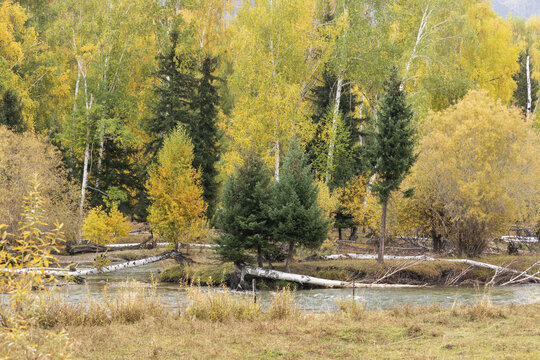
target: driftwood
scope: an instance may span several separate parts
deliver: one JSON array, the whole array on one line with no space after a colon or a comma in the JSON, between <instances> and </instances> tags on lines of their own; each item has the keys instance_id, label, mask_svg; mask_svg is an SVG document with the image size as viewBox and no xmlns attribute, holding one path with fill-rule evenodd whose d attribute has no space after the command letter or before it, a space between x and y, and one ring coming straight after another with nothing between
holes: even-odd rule
<instances>
[{"instance_id":1,"label":"driftwood","mask_svg":"<svg viewBox=\"0 0 540 360\"><path fill-rule=\"evenodd\" d=\"M422 255L420 256L395 256L387 255L384 259L391 260L410 260L433 261L453 262L462 263L477 267L486 268L503 273L511 273L521 275L524 273L521 271L486 263L467 259L453 259L435 258ZM319 259L324 260L351 259L355 259L368 260L377 259L377 255L365 254L356 254L352 253L350 254L346 254L324 255L319 257ZM527 279L540 282L540 278L531 274Z\"/></svg>"},{"instance_id":2,"label":"driftwood","mask_svg":"<svg viewBox=\"0 0 540 360\"><path fill-rule=\"evenodd\" d=\"M378 284L350 282L344 281L330 280L297 274L290 273L250 266L244 266L242 270L245 274L258 277L272 279L288 281L294 282L307 285L311 285L328 288L350 288L354 287L359 288L392 288L415 287L421 287L417 285L399 284Z\"/></svg>"}]
</instances>

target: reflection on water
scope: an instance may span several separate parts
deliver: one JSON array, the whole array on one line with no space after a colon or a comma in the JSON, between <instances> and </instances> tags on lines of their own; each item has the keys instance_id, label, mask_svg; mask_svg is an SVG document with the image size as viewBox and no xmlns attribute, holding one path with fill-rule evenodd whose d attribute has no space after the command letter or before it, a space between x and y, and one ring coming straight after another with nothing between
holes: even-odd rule
<instances>
[{"instance_id":1,"label":"reflection on water","mask_svg":"<svg viewBox=\"0 0 540 360\"><path fill-rule=\"evenodd\" d=\"M529 284L524 285L492 288L486 293L483 288L442 288L438 287L390 289L356 289L356 299L363 302L368 309L384 309L408 304L420 306L437 303L444 307L449 307L456 303L464 304L472 302L488 295L494 305L502 305L512 303L527 303L540 302L540 284ZM109 294L113 295L116 291L120 290L124 282L134 280L133 286L150 286L151 281L158 278L159 264L151 264L146 266L93 276L88 276L86 285L70 285L63 287L59 293L74 302L86 301L89 294L96 299L102 298L104 285L109 284ZM299 307L304 310L318 312L331 311L336 309L335 299L342 298L352 298L352 289L316 289L314 290L302 290L296 291L296 299ZM157 294L163 302L175 308L182 305L186 294L178 285L160 282L157 286ZM272 298L272 291L260 291L257 295L263 305L267 304ZM218 291L213 288L208 291Z\"/></svg>"}]
</instances>

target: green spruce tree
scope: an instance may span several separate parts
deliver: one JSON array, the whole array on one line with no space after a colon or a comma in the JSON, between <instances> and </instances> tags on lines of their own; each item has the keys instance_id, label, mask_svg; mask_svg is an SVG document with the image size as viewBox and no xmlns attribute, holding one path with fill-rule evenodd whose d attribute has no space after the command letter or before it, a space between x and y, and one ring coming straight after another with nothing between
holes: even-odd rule
<instances>
[{"instance_id":1,"label":"green spruce tree","mask_svg":"<svg viewBox=\"0 0 540 360\"><path fill-rule=\"evenodd\" d=\"M157 154L162 145L165 136L180 124L184 124L189 136L193 139L192 129L196 126L196 117L192 109L192 103L196 86L194 62L191 56L185 53L179 53L178 49L180 33L177 31L172 31L170 35L170 48L163 54L159 55L159 69L157 73L159 85L156 89L156 94L158 98L158 102L154 112L155 116L147 121L146 128L148 133L154 137L149 146L148 151L153 154Z\"/></svg>"},{"instance_id":2,"label":"green spruce tree","mask_svg":"<svg viewBox=\"0 0 540 360\"><path fill-rule=\"evenodd\" d=\"M257 255L257 262L259 266L263 267L263 256L273 251L275 247L270 241L271 235L268 213L269 207L272 200L272 194L270 190L271 173L262 160L252 153L246 158L244 162L227 181L223 189L222 198L223 209L217 214L216 226L223 231L224 235L217 239L218 248L217 252L223 260L233 262L238 266L244 263L249 263L253 259L246 251L255 251Z\"/></svg>"},{"instance_id":3,"label":"green spruce tree","mask_svg":"<svg viewBox=\"0 0 540 360\"><path fill-rule=\"evenodd\" d=\"M162 145L163 137L178 125L183 124L194 146L193 167L201 171L205 202L208 204L207 217L212 219L217 202L218 184L216 180L217 172L215 166L219 158L219 130L217 126L217 119L219 111L219 96L216 86L217 78L214 74L217 66L217 59L208 55L198 64L196 53L184 50L180 53L179 39L180 33L175 31L170 34L171 42L171 48L164 54L159 56L159 70L157 74L160 84L155 91L159 99L155 112L155 117L149 120L147 124L147 131L155 137L149 146L149 152L156 153Z\"/></svg>"},{"instance_id":4,"label":"green spruce tree","mask_svg":"<svg viewBox=\"0 0 540 360\"><path fill-rule=\"evenodd\" d=\"M219 159L219 152L218 143L220 134L217 125L217 119L219 111L219 97L216 85L218 78L214 75L217 65L217 58L208 55L203 60L200 69L201 76L198 80L197 92L193 102L193 109L196 113L197 121L196 125L191 129L191 135L195 150L193 164L194 168L200 169L202 173L202 184L204 192L203 197L208 206L207 213L207 218L212 218L214 214L217 203L218 184L216 179L217 175L216 163Z\"/></svg>"},{"instance_id":5,"label":"green spruce tree","mask_svg":"<svg viewBox=\"0 0 540 360\"><path fill-rule=\"evenodd\" d=\"M378 256L378 262L383 263L386 232L386 219L388 202L392 192L398 190L403 180L410 170L416 159L414 152L415 140L415 132L412 122L413 113L410 105L407 104L406 94L398 77L397 69L393 68L379 104L379 117L375 127L374 142L371 154L377 179L373 186L373 190L377 195L382 206L381 229Z\"/></svg>"},{"instance_id":6,"label":"green spruce tree","mask_svg":"<svg viewBox=\"0 0 540 360\"><path fill-rule=\"evenodd\" d=\"M19 98L15 92L11 90L4 91L4 93L0 102L0 124L6 125L9 129L15 132L23 132L26 130L26 126L24 123L22 108L22 105Z\"/></svg>"},{"instance_id":7,"label":"green spruce tree","mask_svg":"<svg viewBox=\"0 0 540 360\"><path fill-rule=\"evenodd\" d=\"M327 236L330 225L330 220L325 218L317 202L318 189L314 181L314 177L297 140L293 141L284 160L280 181L275 183L273 187L274 199L270 213L273 231L273 239L288 244L288 254L286 262L286 270L290 272L290 263L292 262L295 248L301 246L308 248L318 248Z\"/></svg>"}]
</instances>

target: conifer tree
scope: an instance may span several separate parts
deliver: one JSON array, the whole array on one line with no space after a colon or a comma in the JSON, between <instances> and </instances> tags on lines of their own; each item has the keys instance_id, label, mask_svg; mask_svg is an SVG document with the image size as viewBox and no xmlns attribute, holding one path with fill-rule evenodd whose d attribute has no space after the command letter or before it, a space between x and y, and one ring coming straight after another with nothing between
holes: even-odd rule
<instances>
[{"instance_id":1,"label":"conifer tree","mask_svg":"<svg viewBox=\"0 0 540 360\"><path fill-rule=\"evenodd\" d=\"M146 126L148 132L156 137L149 145L148 152L156 154L163 142L164 137L179 124L184 124L190 136L196 119L191 107L192 102L196 85L196 80L193 74L194 72L193 63L188 54L178 52L177 48L179 44L180 33L177 31L172 31L170 35L171 46L164 54L159 55L159 69L157 75L160 84L156 89L156 94L159 99L155 111L155 117L149 119Z\"/></svg>"},{"instance_id":2,"label":"conifer tree","mask_svg":"<svg viewBox=\"0 0 540 360\"><path fill-rule=\"evenodd\" d=\"M6 90L0 102L0 124L6 125L9 129L15 132L23 132L26 130L26 126L24 123L22 107L20 100L15 92L11 90Z\"/></svg>"},{"instance_id":3,"label":"conifer tree","mask_svg":"<svg viewBox=\"0 0 540 360\"><path fill-rule=\"evenodd\" d=\"M373 190L377 195L382 206L380 241L378 255L378 262L383 263L386 226L387 205L392 192L398 190L403 180L416 160L414 152L415 140L415 131L411 122L413 114L411 106L407 104L406 93L401 87L401 82L398 77L397 69L393 68L388 82L385 87L385 91L379 103L379 117L375 127L374 142L371 154L377 179L373 186Z\"/></svg>"},{"instance_id":4,"label":"conifer tree","mask_svg":"<svg viewBox=\"0 0 540 360\"><path fill-rule=\"evenodd\" d=\"M279 182L275 182L273 187L274 199L270 212L270 216L272 220L273 238L288 245L288 253L285 270L290 271L290 264L293 260L294 250L297 246L303 246L307 248L318 248L327 236L330 224L329 220L324 217L317 201L318 188L314 181L310 165L308 165L298 142L293 141L283 163L282 177Z\"/></svg>"},{"instance_id":5,"label":"conifer tree","mask_svg":"<svg viewBox=\"0 0 540 360\"><path fill-rule=\"evenodd\" d=\"M230 176L225 185L222 196L223 208L217 217L217 227L224 231L224 235L216 240L219 246L217 252L224 261L231 261L238 265L243 263L250 262L251 258L245 251L252 250L256 252L258 265L263 266L263 256L274 250L274 245L270 242L271 232L268 214L268 210L272 199L272 194L270 190L271 173L262 160L254 154L250 154L234 174Z\"/></svg>"},{"instance_id":6,"label":"conifer tree","mask_svg":"<svg viewBox=\"0 0 540 360\"><path fill-rule=\"evenodd\" d=\"M217 170L215 166L219 158L219 150L218 146L219 136L219 130L217 126L217 118L219 110L219 97L215 82L219 79L214 75L217 65L217 58L207 55L203 60L200 69L201 77L198 81L198 88L193 103L193 110L196 112L197 122L191 129L191 137L193 141L194 149L194 157L193 164L194 168L201 170L202 175L203 197L208 206L207 217L212 218L215 211L217 200L218 184L216 180Z\"/></svg>"},{"instance_id":7,"label":"conifer tree","mask_svg":"<svg viewBox=\"0 0 540 360\"><path fill-rule=\"evenodd\" d=\"M164 136L178 125L183 124L193 144L194 150L193 167L201 171L204 194L204 199L208 205L207 217L211 219L215 210L218 185L216 179L217 172L215 165L219 158L218 142L219 138L219 133L217 125L217 118L219 110L219 97L215 83L218 78L214 75L217 65L217 58L208 55L204 57L199 66L194 52L183 50L179 43L180 32L175 31L170 34L171 46L167 52L159 57L159 66L158 77L161 85L156 89L159 101L155 111L156 116L148 121L147 128L148 132L156 137L149 145L149 152L156 153L161 146Z\"/></svg>"}]
</instances>

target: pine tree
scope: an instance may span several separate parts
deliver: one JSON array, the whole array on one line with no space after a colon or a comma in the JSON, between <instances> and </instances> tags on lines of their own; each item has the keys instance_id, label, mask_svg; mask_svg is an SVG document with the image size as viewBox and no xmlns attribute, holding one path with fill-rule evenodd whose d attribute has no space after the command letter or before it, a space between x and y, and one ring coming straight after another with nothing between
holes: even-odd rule
<instances>
[{"instance_id":1,"label":"pine tree","mask_svg":"<svg viewBox=\"0 0 540 360\"><path fill-rule=\"evenodd\" d=\"M527 112L528 98L528 93L526 60L529 52L521 52L519 58L519 72L514 75L513 78L517 85L516 89L514 90L513 97L514 104L521 109L525 116ZM531 111L534 111L535 104L538 98L537 94L539 89L538 81L531 76L531 87L532 107ZM533 66L531 62L529 65L532 74Z\"/></svg>"},{"instance_id":2,"label":"pine tree","mask_svg":"<svg viewBox=\"0 0 540 360\"><path fill-rule=\"evenodd\" d=\"M271 231L268 215L268 210L273 197L270 190L271 174L269 170L261 159L252 153L246 158L244 162L227 181L223 190L222 197L223 208L217 215L217 225L225 234L216 240L219 246L217 252L224 261L231 261L238 265L243 263L250 262L251 258L245 251L252 250L256 252L258 265L263 267L263 256L273 251L274 247L270 241Z\"/></svg>"},{"instance_id":3,"label":"pine tree","mask_svg":"<svg viewBox=\"0 0 540 360\"><path fill-rule=\"evenodd\" d=\"M285 270L290 271L290 263L292 262L295 248L301 246L308 248L316 248L320 246L328 234L330 221L324 217L317 201L318 188L314 181L314 177L311 172L311 167L308 165L298 142L293 141L283 163L282 178L273 185L274 200L270 212L270 216L272 220L273 238L288 245L288 253Z\"/></svg>"},{"instance_id":4,"label":"pine tree","mask_svg":"<svg viewBox=\"0 0 540 360\"><path fill-rule=\"evenodd\" d=\"M0 105L0 124L6 125L12 131L20 133L26 131L26 126L24 122L22 110L22 105L19 98L15 92L11 90L6 90L1 100Z\"/></svg>"},{"instance_id":5,"label":"pine tree","mask_svg":"<svg viewBox=\"0 0 540 360\"><path fill-rule=\"evenodd\" d=\"M382 206L381 229L378 257L378 262L383 262L386 224L387 205L392 192L398 190L403 180L410 170L416 159L414 152L415 140L415 131L412 124L413 113L410 105L407 104L406 93L401 88L401 82L398 78L397 68L393 68L388 82L385 87L385 91L379 103L379 118L375 126L374 142L371 154L375 165L374 170L377 175L377 180L372 189L377 195Z\"/></svg>"},{"instance_id":6,"label":"pine tree","mask_svg":"<svg viewBox=\"0 0 540 360\"><path fill-rule=\"evenodd\" d=\"M158 56L159 62L159 68L157 75L160 84L156 89L156 94L159 100L155 110L155 117L148 120L146 127L148 133L157 137L149 144L148 152L156 155L163 142L164 137L178 125L183 123L190 136L196 123L196 117L192 110L192 101L194 97L194 90L196 87L196 80L194 76L195 71L192 58L187 53L179 53L178 49L180 33L177 31L172 31L170 35L171 44L168 51Z\"/></svg>"},{"instance_id":7,"label":"pine tree","mask_svg":"<svg viewBox=\"0 0 540 360\"><path fill-rule=\"evenodd\" d=\"M208 206L207 217L212 218L214 214L217 201L218 184L216 179L217 171L215 166L219 158L219 150L218 146L219 136L219 130L217 126L217 118L219 110L219 96L215 83L218 79L214 75L217 65L217 58L208 55L203 60L200 69L201 77L198 81L198 90L193 102L193 109L197 115L197 124L191 130L191 136L194 146L194 157L193 164L194 168L202 170L202 184L204 192L203 197Z\"/></svg>"}]
</instances>

